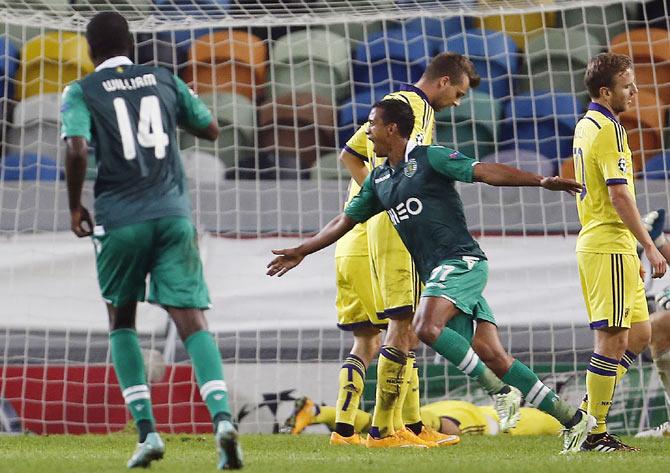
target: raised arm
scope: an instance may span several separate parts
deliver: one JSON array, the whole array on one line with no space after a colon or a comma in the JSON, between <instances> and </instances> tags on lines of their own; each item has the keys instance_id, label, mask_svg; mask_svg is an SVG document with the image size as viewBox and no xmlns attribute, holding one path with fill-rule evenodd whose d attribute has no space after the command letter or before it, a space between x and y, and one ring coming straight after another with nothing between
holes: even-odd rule
<instances>
[{"instance_id":1,"label":"raised arm","mask_svg":"<svg viewBox=\"0 0 670 473\"><path fill-rule=\"evenodd\" d=\"M339 159L349 172L357 184L361 187L369 172L369 171L365 163L360 157L353 154L345 148L340 153Z\"/></svg>"},{"instance_id":2,"label":"raised arm","mask_svg":"<svg viewBox=\"0 0 670 473\"><path fill-rule=\"evenodd\" d=\"M575 180L561 178L557 176L551 177L545 177L502 164L496 163L479 163L474 166L473 173L473 180L495 186L536 187L542 187L548 190L557 191L566 191L572 195L582 191L582 185Z\"/></svg>"},{"instance_id":3,"label":"raised arm","mask_svg":"<svg viewBox=\"0 0 670 473\"><path fill-rule=\"evenodd\" d=\"M623 222L626 226L633 234L643 248L653 270L652 277L659 278L665 274L667 267L667 262L663 256L656 247L644 225L634 200L626 184L620 184L608 185L608 191L610 200L612 205Z\"/></svg>"},{"instance_id":4,"label":"raised arm","mask_svg":"<svg viewBox=\"0 0 670 473\"><path fill-rule=\"evenodd\" d=\"M270 276L276 275L280 277L288 271L299 264L308 255L325 248L335 242L355 226L358 223L343 213L333 219L320 231L315 235L306 240L298 246L293 248L272 250L272 254L279 255L271 261L267 266L268 270L266 274Z\"/></svg>"}]
</instances>

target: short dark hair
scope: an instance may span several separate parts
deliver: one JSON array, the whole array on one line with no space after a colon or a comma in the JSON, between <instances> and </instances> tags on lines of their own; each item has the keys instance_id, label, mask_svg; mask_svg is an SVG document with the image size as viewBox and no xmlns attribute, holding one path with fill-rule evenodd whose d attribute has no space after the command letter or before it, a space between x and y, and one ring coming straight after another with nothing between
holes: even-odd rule
<instances>
[{"instance_id":1,"label":"short dark hair","mask_svg":"<svg viewBox=\"0 0 670 473\"><path fill-rule=\"evenodd\" d=\"M133 47L133 41L127 21L121 14L111 11L107 11L96 14L89 22L86 29L86 38L92 55L97 59L105 59L119 55L130 55Z\"/></svg>"},{"instance_id":2,"label":"short dark hair","mask_svg":"<svg viewBox=\"0 0 670 473\"><path fill-rule=\"evenodd\" d=\"M427 79L433 80L448 76L452 82L460 85L463 75L467 75L470 81L470 87L477 87L481 81L481 77L477 72L473 63L467 58L461 54L449 52L439 54L432 59L424 72L423 76Z\"/></svg>"},{"instance_id":3,"label":"short dark hair","mask_svg":"<svg viewBox=\"0 0 670 473\"><path fill-rule=\"evenodd\" d=\"M411 106L402 100L396 99L385 99L374 104L372 108L382 112L381 117L380 117L384 124L395 123L398 127L399 134L404 138L409 139L413 130L415 118Z\"/></svg>"},{"instance_id":4,"label":"short dark hair","mask_svg":"<svg viewBox=\"0 0 670 473\"><path fill-rule=\"evenodd\" d=\"M601 53L591 59L587 65L584 82L590 97L596 100L600 95L600 87L612 88L615 84L616 76L631 68L633 64L632 59L626 55L614 53Z\"/></svg>"}]
</instances>

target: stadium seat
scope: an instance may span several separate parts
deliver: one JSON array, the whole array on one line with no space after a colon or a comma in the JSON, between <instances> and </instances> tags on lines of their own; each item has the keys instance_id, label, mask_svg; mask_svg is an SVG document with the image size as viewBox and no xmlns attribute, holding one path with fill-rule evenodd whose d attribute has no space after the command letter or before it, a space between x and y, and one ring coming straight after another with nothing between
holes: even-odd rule
<instances>
[{"instance_id":1,"label":"stadium seat","mask_svg":"<svg viewBox=\"0 0 670 473\"><path fill-rule=\"evenodd\" d=\"M643 176L648 179L660 179L658 180L670 179L670 152L664 152L666 153L661 153L651 158L645 162Z\"/></svg>"},{"instance_id":2,"label":"stadium seat","mask_svg":"<svg viewBox=\"0 0 670 473\"><path fill-rule=\"evenodd\" d=\"M35 37L24 44L21 51L21 59L20 68L17 76L18 86L16 96L18 100L39 94L60 93L66 84L83 77L93 71L94 67L88 56L88 47L84 36L76 33L66 32L52 32Z\"/></svg>"},{"instance_id":3,"label":"stadium seat","mask_svg":"<svg viewBox=\"0 0 670 473\"><path fill-rule=\"evenodd\" d=\"M556 170L558 164L558 160L565 157L571 156L573 134L578 115L582 114L583 108L577 98L569 94L550 94L545 92L533 94L521 94L513 98L505 104L500 136L500 149L527 149L538 152L553 161Z\"/></svg>"},{"instance_id":4,"label":"stadium seat","mask_svg":"<svg viewBox=\"0 0 670 473\"><path fill-rule=\"evenodd\" d=\"M571 179L575 179L574 159L572 157L564 159L560 162L559 171L559 175L564 178Z\"/></svg>"},{"instance_id":5,"label":"stadium seat","mask_svg":"<svg viewBox=\"0 0 670 473\"><path fill-rule=\"evenodd\" d=\"M154 2L151 0L105 0L105 4L109 4L109 8L122 14L128 21L144 19L154 10ZM90 0L69 0L71 8L85 15L95 13L101 7Z\"/></svg>"},{"instance_id":6,"label":"stadium seat","mask_svg":"<svg viewBox=\"0 0 670 473\"><path fill-rule=\"evenodd\" d=\"M23 153L21 154L7 154L0 162L0 181L54 181L64 179L64 173L53 159L32 153Z\"/></svg>"},{"instance_id":7,"label":"stadium seat","mask_svg":"<svg viewBox=\"0 0 670 473\"><path fill-rule=\"evenodd\" d=\"M471 59L482 78L482 82L478 89L496 98L506 98L510 95L512 76L519 71L519 58L517 54L517 46L511 38L503 33L495 31L473 29L468 31L464 34L460 34L449 37L446 42L446 50L465 55Z\"/></svg>"},{"instance_id":8,"label":"stadium seat","mask_svg":"<svg viewBox=\"0 0 670 473\"><path fill-rule=\"evenodd\" d=\"M152 33L138 33L135 38L137 55L136 62L140 64L165 67L173 72L185 68L188 60L188 55L192 41L197 37L210 32L206 29L195 29L197 30L167 31Z\"/></svg>"},{"instance_id":9,"label":"stadium seat","mask_svg":"<svg viewBox=\"0 0 670 473\"><path fill-rule=\"evenodd\" d=\"M432 44L425 38L420 30L399 27L376 33L370 34L367 39L367 43L359 45L355 51L353 63L353 74L356 90L363 92L379 87L395 90L403 83L414 83L420 78L424 71L429 57L433 54Z\"/></svg>"},{"instance_id":10,"label":"stadium seat","mask_svg":"<svg viewBox=\"0 0 670 473\"><path fill-rule=\"evenodd\" d=\"M7 146L10 153L17 153L26 152L48 157L62 164L65 156L65 143L60 138L59 124L60 94L52 93L53 94L34 95L17 103L13 112L13 126L7 130Z\"/></svg>"},{"instance_id":11,"label":"stadium seat","mask_svg":"<svg viewBox=\"0 0 670 473\"><path fill-rule=\"evenodd\" d=\"M457 149L464 154L471 157L480 159L494 151L496 136L496 127L501 114L501 102L493 99L483 92L473 91L464 98L460 106L447 108L436 114L436 139L439 144Z\"/></svg>"},{"instance_id":12,"label":"stadium seat","mask_svg":"<svg viewBox=\"0 0 670 473\"><path fill-rule=\"evenodd\" d=\"M587 99L584 83L584 75L586 66L590 58L602 51L603 46L596 37L579 30L566 31L561 29L546 29L529 36L526 49L527 80L520 81L519 89L523 91L538 90L548 90L560 92L579 92L583 100Z\"/></svg>"},{"instance_id":13,"label":"stadium seat","mask_svg":"<svg viewBox=\"0 0 670 473\"><path fill-rule=\"evenodd\" d=\"M641 28L622 33L613 39L610 46L612 52L628 55L632 57L635 65L635 71L636 83L641 90L657 94L666 105L670 105L670 36L667 30L655 28Z\"/></svg>"},{"instance_id":14,"label":"stadium seat","mask_svg":"<svg viewBox=\"0 0 670 473\"><path fill-rule=\"evenodd\" d=\"M509 149L487 155L480 159L481 162L500 163L508 165L525 171L547 176L555 175L555 165L551 160L544 156L533 151L525 149Z\"/></svg>"},{"instance_id":15,"label":"stadium seat","mask_svg":"<svg viewBox=\"0 0 670 473\"><path fill-rule=\"evenodd\" d=\"M323 180L339 180L337 179L348 180L351 176L343 164L339 163L339 152L331 152L329 153L324 153L319 156L315 167L312 168L310 176L312 180L322 179Z\"/></svg>"},{"instance_id":16,"label":"stadium seat","mask_svg":"<svg viewBox=\"0 0 670 473\"><path fill-rule=\"evenodd\" d=\"M473 28L474 23L474 19L470 17L455 16L445 19L438 19L427 17L420 17L408 20L404 23L404 27L408 29L421 31L433 45L434 51L441 51L445 49L444 42L447 37L459 34L462 34L468 30Z\"/></svg>"},{"instance_id":17,"label":"stadium seat","mask_svg":"<svg viewBox=\"0 0 670 473\"><path fill-rule=\"evenodd\" d=\"M198 93L215 92L230 92L246 96L253 102L262 95L262 91L266 78L267 47L259 38L242 31L228 30L200 36L193 43L189 53L189 62L183 73L184 80L193 86Z\"/></svg>"},{"instance_id":18,"label":"stadium seat","mask_svg":"<svg viewBox=\"0 0 670 473\"><path fill-rule=\"evenodd\" d=\"M308 93L296 93L281 96L260 106L258 116L259 125L258 140L260 152L277 162L283 177L293 177L299 169L309 169L314 165L320 151L328 152L334 150L335 140L335 109L327 96L313 96Z\"/></svg>"},{"instance_id":19,"label":"stadium seat","mask_svg":"<svg viewBox=\"0 0 670 473\"><path fill-rule=\"evenodd\" d=\"M0 35L0 97L14 98L14 84L16 72L19 68L20 53L18 49L6 35Z\"/></svg>"},{"instance_id":20,"label":"stadium seat","mask_svg":"<svg viewBox=\"0 0 670 473\"><path fill-rule=\"evenodd\" d=\"M206 140L197 140L191 133L183 132L180 136L180 142L182 150L191 149L198 143L197 151L218 157L227 168L235 167L236 163L245 158L254 154L254 133L256 122L255 116L256 112L255 108L251 101L245 96L222 92L216 94L206 93L199 96L217 118L221 131L217 140L213 142Z\"/></svg>"},{"instance_id":21,"label":"stadium seat","mask_svg":"<svg viewBox=\"0 0 670 473\"><path fill-rule=\"evenodd\" d=\"M668 107L659 101L656 95L648 91L640 91L635 98L633 108L620 114L619 119L627 132L629 146L633 154L633 161L634 171L641 171L646 160L658 154L662 149L662 130L667 122L667 115Z\"/></svg>"},{"instance_id":22,"label":"stadium seat","mask_svg":"<svg viewBox=\"0 0 670 473\"><path fill-rule=\"evenodd\" d=\"M476 25L483 29L503 32L511 38L521 50L525 49L526 40L528 35L542 29L554 26L556 13L552 12L535 12L524 14L516 14L494 15L481 18L476 20Z\"/></svg>"},{"instance_id":23,"label":"stadium seat","mask_svg":"<svg viewBox=\"0 0 670 473\"><path fill-rule=\"evenodd\" d=\"M272 49L272 62L273 94L279 96L294 91L302 91L329 97L334 101L339 101L350 95L350 49L347 39L335 33L319 29L310 29L290 33L276 41Z\"/></svg>"},{"instance_id":24,"label":"stadium seat","mask_svg":"<svg viewBox=\"0 0 670 473\"><path fill-rule=\"evenodd\" d=\"M601 44L607 44L617 35L626 30L626 23L635 18L636 14L637 5L631 2L630 4L624 6L621 2L605 6L594 6L580 7L563 10L558 12L557 24L568 29L586 32L598 38Z\"/></svg>"}]
</instances>

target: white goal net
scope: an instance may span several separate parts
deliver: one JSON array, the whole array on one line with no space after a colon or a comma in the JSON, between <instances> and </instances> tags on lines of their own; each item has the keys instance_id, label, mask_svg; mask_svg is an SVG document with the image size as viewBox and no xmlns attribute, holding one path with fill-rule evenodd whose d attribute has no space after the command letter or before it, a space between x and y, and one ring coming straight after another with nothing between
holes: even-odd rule
<instances>
[{"instance_id":1,"label":"white goal net","mask_svg":"<svg viewBox=\"0 0 670 473\"><path fill-rule=\"evenodd\" d=\"M223 131L214 144L180 134L180 146L191 189L195 221L202 234L201 250L213 304L207 318L222 350L234 413L242 431L274 431L289 413L293 397L305 395L330 404L336 399L337 372L352 340L335 327L333 248L310 257L299 269L278 281L263 275L272 248L285 247L318 230L341 210L349 178L336 157L345 142L366 119L371 104L402 83L416 81L430 58L441 51L456 51L471 57L484 81L457 108L437 113L436 141L484 161L506 163L539 173L571 175L572 130L588 103L582 78L588 58L605 50L633 55L640 92L635 108L621 116L634 156L638 205L641 212L670 207L669 170L670 39L664 2L605 1L231 0L0 0L0 100L1 106L0 217L0 398L11 402L27 429L42 433L108 432L122 429L128 419L109 359L106 311L97 286L92 243L71 235L63 174L64 148L58 137L60 94L65 84L92 72L83 33L87 19L97 11L116 10L128 17L135 38L134 61L168 68L189 83L213 110ZM504 342L513 354L532 366L562 395L578 403L584 391L583 374L592 346L575 263L574 242L578 221L573 197L531 189L502 189L473 184L460 186L469 224L492 262L486 296L496 314ZM141 303L137 320L142 346L154 354L152 389L159 427L167 431L207 431L210 423L199 399L185 353L161 309ZM620 432L632 432L667 418L663 396L649 359L640 359L617 393L611 426ZM484 394L429 350L420 350L424 401L450 397L486 402ZM85 187L85 202L92 203L93 165ZM651 292L670 284L666 278L650 288ZM374 398L373 384L368 384L366 402Z\"/></svg>"}]
</instances>

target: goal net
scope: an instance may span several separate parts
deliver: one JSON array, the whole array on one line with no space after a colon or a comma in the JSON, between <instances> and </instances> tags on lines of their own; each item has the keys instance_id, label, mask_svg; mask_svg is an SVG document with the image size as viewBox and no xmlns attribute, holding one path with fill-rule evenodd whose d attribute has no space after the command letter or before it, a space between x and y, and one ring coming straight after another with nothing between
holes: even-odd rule
<instances>
[{"instance_id":1,"label":"goal net","mask_svg":"<svg viewBox=\"0 0 670 473\"><path fill-rule=\"evenodd\" d=\"M18 412L24 429L42 433L108 432L122 429L128 419L109 358L106 311L96 283L93 245L70 234L63 169L65 147L59 139L60 94L64 85L93 71L82 34L87 20L97 11L116 10L128 17L135 38L134 61L168 68L191 85L217 116L222 133L213 144L180 133L180 146L192 196L194 220L200 230L202 257L214 307L206 314L221 349L235 417L244 432L275 432L292 407L292 398L307 395L319 402L335 403L339 365L351 347L351 336L335 328L333 248L311 256L300 268L278 281L263 275L272 248L287 247L319 229L342 209L349 177L336 158L347 138L366 121L370 105L403 82L416 82L431 56L449 49L471 57L484 81L459 106L437 114L436 141L486 162L500 162L547 175L571 175L571 131L588 103L582 78L589 57L606 50L633 55L640 92L634 109L621 115L634 156L638 207L642 213L670 206L667 106L670 102L670 39L664 2L594 1L250 0L2 0L0 82L2 160L0 170L0 396ZM490 280L485 293L496 314L505 346L573 403L584 394L584 371L592 345L574 257L575 235L579 228L574 199L566 194L461 184L468 223L491 260ZM140 303L137 328L146 353L159 428L174 432L208 431L210 423L195 386L186 353L160 308ZM667 419L663 395L648 357L638 360L616 393L611 425L616 431L629 433ZM488 402L482 391L426 348L419 350L423 402L447 398ZM90 207L96 168L92 162L83 198ZM374 372L371 368L364 401L369 409L374 398ZM649 288L651 293L669 284L667 277Z\"/></svg>"}]
</instances>

